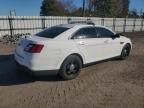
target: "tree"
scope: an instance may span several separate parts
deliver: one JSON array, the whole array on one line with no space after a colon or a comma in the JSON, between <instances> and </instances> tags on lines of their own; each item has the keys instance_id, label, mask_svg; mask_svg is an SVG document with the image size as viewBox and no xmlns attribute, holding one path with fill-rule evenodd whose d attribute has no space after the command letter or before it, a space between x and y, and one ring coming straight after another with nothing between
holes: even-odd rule
<instances>
[{"instance_id":1,"label":"tree","mask_svg":"<svg viewBox=\"0 0 144 108\"><path fill-rule=\"evenodd\" d=\"M124 17L128 16L129 8L129 2L130 4L129 0L119 0L121 1L120 4L122 5L118 5L121 7L119 7L120 11L118 15L118 17Z\"/></svg>"},{"instance_id":2,"label":"tree","mask_svg":"<svg viewBox=\"0 0 144 108\"><path fill-rule=\"evenodd\" d=\"M92 16L104 17L108 16L110 12L110 0L87 0L87 5L88 3L87 7L88 9L88 13L94 15Z\"/></svg>"},{"instance_id":3,"label":"tree","mask_svg":"<svg viewBox=\"0 0 144 108\"><path fill-rule=\"evenodd\" d=\"M126 17L128 14L129 4L129 0L87 0L87 6L88 12L89 14L94 13L93 16L104 17Z\"/></svg>"},{"instance_id":4,"label":"tree","mask_svg":"<svg viewBox=\"0 0 144 108\"><path fill-rule=\"evenodd\" d=\"M63 3L57 0L43 0L42 4L41 9L40 15L43 16L52 16L65 15L66 13L64 5L62 4Z\"/></svg>"},{"instance_id":5,"label":"tree","mask_svg":"<svg viewBox=\"0 0 144 108\"><path fill-rule=\"evenodd\" d=\"M41 9L40 15L42 16L46 16L53 15L55 13L55 9L54 9L56 4L56 0L43 0L42 4Z\"/></svg>"},{"instance_id":6,"label":"tree","mask_svg":"<svg viewBox=\"0 0 144 108\"><path fill-rule=\"evenodd\" d=\"M88 0L86 1L87 5L86 7L88 12L88 16L91 16L93 7L93 0Z\"/></svg>"},{"instance_id":7,"label":"tree","mask_svg":"<svg viewBox=\"0 0 144 108\"><path fill-rule=\"evenodd\" d=\"M144 11L141 16L141 18L143 18L144 20Z\"/></svg>"},{"instance_id":8,"label":"tree","mask_svg":"<svg viewBox=\"0 0 144 108\"><path fill-rule=\"evenodd\" d=\"M117 8L117 0L111 0L111 2L110 15L112 17L117 17L117 11L118 13Z\"/></svg>"},{"instance_id":9,"label":"tree","mask_svg":"<svg viewBox=\"0 0 144 108\"><path fill-rule=\"evenodd\" d=\"M111 9L110 10L112 18L113 17L124 17L128 16L129 6L129 0L111 0Z\"/></svg>"},{"instance_id":10,"label":"tree","mask_svg":"<svg viewBox=\"0 0 144 108\"><path fill-rule=\"evenodd\" d=\"M83 9L82 14L84 18L85 15L85 8L86 0L83 0Z\"/></svg>"},{"instance_id":11,"label":"tree","mask_svg":"<svg viewBox=\"0 0 144 108\"><path fill-rule=\"evenodd\" d=\"M95 0L94 4L95 4L94 8L95 6L95 11L98 16L103 17L104 17L105 13L105 9L106 9L108 5L106 6L105 7L106 1L102 0Z\"/></svg>"},{"instance_id":12,"label":"tree","mask_svg":"<svg viewBox=\"0 0 144 108\"><path fill-rule=\"evenodd\" d=\"M83 2L83 6L79 7L78 8L73 5L73 0L43 0L41 8L41 10L40 14L43 16L59 16L57 15L64 16L72 16L70 15L77 16L88 16L105 17L126 17L128 14L129 4L129 0L80 0Z\"/></svg>"},{"instance_id":13,"label":"tree","mask_svg":"<svg viewBox=\"0 0 144 108\"><path fill-rule=\"evenodd\" d=\"M138 18L139 17L138 13L136 9L131 10L133 11L129 11L129 17L132 18Z\"/></svg>"},{"instance_id":14,"label":"tree","mask_svg":"<svg viewBox=\"0 0 144 108\"><path fill-rule=\"evenodd\" d=\"M140 17L143 18L144 18L144 13L141 9L140 11Z\"/></svg>"},{"instance_id":15,"label":"tree","mask_svg":"<svg viewBox=\"0 0 144 108\"><path fill-rule=\"evenodd\" d=\"M75 16L82 17L83 15L83 8L79 8L77 9L76 9L72 12L71 12L70 16Z\"/></svg>"},{"instance_id":16,"label":"tree","mask_svg":"<svg viewBox=\"0 0 144 108\"><path fill-rule=\"evenodd\" d=\"M78 10L78 7L77 9L73 3L73 0L59 0L59 1L61 4L61 6L62 4L65 10L65 13L69 16L71 16L71 12L72 13L77 10Z\"/></svg>"}]
</instances>

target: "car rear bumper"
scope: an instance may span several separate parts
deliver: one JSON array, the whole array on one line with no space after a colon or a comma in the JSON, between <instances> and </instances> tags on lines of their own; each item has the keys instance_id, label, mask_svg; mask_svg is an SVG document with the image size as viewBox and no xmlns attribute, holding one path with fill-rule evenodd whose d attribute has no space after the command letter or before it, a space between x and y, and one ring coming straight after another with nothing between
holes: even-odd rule
<instances>
[{"instance_id":1,"label":"car rear bumper","mask_svg":"<svg viewBox=\"0 0 144 108\"><path fill-rule=\"evenodd\" d=\"M51 75L57 75L59 71L60 70L39 70L35 71L31 70L25 66L23 65L22 65L15 60L16 67L20 70L24 70L26 72L31 75L38 76Z\"/></svg>"},{"instance_id":2,"label":"car rear bumper","mask_svg":"<svg viewBox=\"0 0 144 108\"><path fill-rule=\"evenodd\" d=\"M15 50L14 58L15 56L15 61L16 61L21 65L29 69L29 70L33 71L42 70L40 71L49 70L58 70L61 68L59 67L61 66L57 65L57 60L56 62L54 58L52 59L49 57L45 57L35 54L20 53L16 51Z\"/></svg>"}]
</instances>

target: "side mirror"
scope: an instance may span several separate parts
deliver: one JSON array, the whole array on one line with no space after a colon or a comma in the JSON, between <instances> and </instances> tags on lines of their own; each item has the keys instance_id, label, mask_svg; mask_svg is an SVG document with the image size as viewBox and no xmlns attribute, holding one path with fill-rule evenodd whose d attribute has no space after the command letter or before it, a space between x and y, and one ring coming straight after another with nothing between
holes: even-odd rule
<instances>
[{"instance_id":1,"label":"side mirror","mask_svg":"<svg viewBox=\"0 0 144 108\"><path fill-rule=\"evenodd\" d=\"M119 38L121 36L119 35L121 34L117 33L112 37L115 38Z\"/></svg>"}]
</instances>

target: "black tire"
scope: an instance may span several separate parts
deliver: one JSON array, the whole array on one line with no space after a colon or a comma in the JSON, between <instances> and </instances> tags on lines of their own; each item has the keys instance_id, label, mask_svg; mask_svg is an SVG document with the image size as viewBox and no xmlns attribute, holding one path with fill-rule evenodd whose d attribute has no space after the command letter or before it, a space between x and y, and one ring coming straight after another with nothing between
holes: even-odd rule
<instances>
[{"instance_id":1,"label":"black tire","mask_svg":"<svg viewBox=\"0 0 144 108\"><path fill-rule=\"evenodd\" d=\"M74 79L78 76L80 72L82 67L82 63L81 59L77 56L76 55L72 55L68 57L64 62L61 67L59 74L64 80L70 80Z\"/></svg>"},{"instance_id":2,"label":"black tire","mask_svg":"<svg viewBox=\"0 0 144 108\"><path fill-rule=\"evenodd\" d=\"M120 59L123 60L127 59L130 53L131 47L129 44L126 44L123 48L121 54Z\"/></svg>"}]
</instances>

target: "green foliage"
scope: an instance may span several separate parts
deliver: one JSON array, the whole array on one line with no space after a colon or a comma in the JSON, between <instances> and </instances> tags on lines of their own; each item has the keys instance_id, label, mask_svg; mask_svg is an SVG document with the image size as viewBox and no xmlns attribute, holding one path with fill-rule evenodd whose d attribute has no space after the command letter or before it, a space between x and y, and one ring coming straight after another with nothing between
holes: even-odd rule
<instances>
[{"instance_id":1,"label":"green foliage","mask_svg":"<svg viewBox=\"0 0 144 108\"><path fill-rule=\"evenodd\" d=\"M105 17L109 15L110 11L110 0L95 0L94 3L94 11L96 12L97 16Z\"/></svg>"},{"instance_id":2,"label":"green foliage","mask_svg":"<svg viewBox=\"0 0 144 108\"><path fill-rule=\"evenodd\" d=\"M77 8L73 5L73 1L71 0L43 0L41 8L41 13L39 13L43 16L83 16L83 13L85 9L85 12L85 16L103 17L127 17L129 12L129 4L130 0L86 0L86 4L85 8L84 10L83 8L85 6L81 6ZM85 1L83 0L82 0L80 1Z\"/></svg>"},{"instance_id":3,"label":"green foliage","mask_svg":"<svg viewBox=\"0 0 144 108\"><path fill-rule=\"evenodd\" d=\"M68 15L72 16L76 16L81 17L83 16L83 9L81 8L79 8L73 11Z\"/></svg>"},{"instance_id":4,"label":"green foliage","mask_svg":"<svg viewBox=\"0 0 144 108\"><path fill-rule=\"evenodd\" d=\"M65 9L62 3L57 0L43 0L42 4L41 9L40 15L43 16L54 16L65 15L66 14Z\"/></svg>"},{"instance_id":5,"label":"green foliage","mask_svg":"<svg viewBox=\"0 0 144 108\"><path fill-rule=\"evenodd\" d=\"M55 8L54 10L56 2L55 0L43 0L41 8L41 10L40 14L43 16L46 15L44 16L50 15L54 13L55 13Z\"/></svg>"},{"instance_id":6,"label":"green foliage","mask_svg":"<svg viewBox=\"0 0 144 108\"><path fill-rule=\"evenodd\" d=\"M128 14L129 4L129 0L87 0L87 7L89 14L92 14L92 16L105 17L126 17Z\"/></svg>"},{"instance_id":7,"label":"green foliage","mask_svg":"<svg viewBox=\"0 0 144 108\"><path fill-rule=\"evenodd\" d=\"M143 12L140 17L144 19L144 12Z\"/></svg>"},{"instance_id":8,"label":"green foliage","mask_svg":"<svg viewBox=\"0 0 144 108\"><path fill-rule=\"evenodd\" d=\"M131 10L133 11L129 11L129 17L134 18L138 18L139 17L138 13L136 9Z\"/></svg>"},{"instance_id":9,"label":"green foliage","mask_svg":"<svg viewBox=\"0 0 144 108\"><path fill-rule=\"evenodd\" d=\"M143 18L144 18L144 13L141 9L140 12L140 16L138 17Z\"/></svg>"},{"instance_id":10,"label":"green foliage","mask_svg":"<svg viewBox=\"0 0 144 108\"><path fill-rule=\"evenodd\" d=\"M127 17L128 15L129 9L129 5L130 1L128 0L122 0L121 5L122 3L121 10L121 11L119 15L121 15L118 17Z\"/></svg>"},{"instance_id":11,"label":"green foliage","mask_svg":"<svg viewBox=\"0 0 144 108\"><path fill-rule=\"evenodd\" d=\"M117 0L111 0L111 2L110 15L112 17L117 17Z\"/></svg>"}]
</instances>

